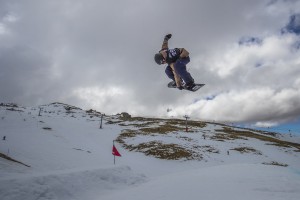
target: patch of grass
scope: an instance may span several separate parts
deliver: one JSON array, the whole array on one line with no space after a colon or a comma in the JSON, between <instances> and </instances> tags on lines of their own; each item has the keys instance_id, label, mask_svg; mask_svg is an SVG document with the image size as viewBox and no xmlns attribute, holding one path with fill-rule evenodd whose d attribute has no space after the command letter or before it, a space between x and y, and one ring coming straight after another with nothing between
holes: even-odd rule
<instances>
[{"instance_id":1,"label":"patch of grass","mask_svg":"<svg viewBox=\"0 0 300 200\"><path fill-rule=\"evenodd\" d=\"M124 122L119 120L117 121L113 121L109 120L105 123L108 124L118 124Z\"/></svg>"},{"instance_id":2,"label":"patch of grass","mask_svg":"<svg viewBox=\"0 0 300 200\"><path fill-rule=\"evenodd\" d=\"M130 125L122 123L120 123L119 126L130 126Z\"/></svg>"},{"instance_id":3,"label":"patch of grass","mask_svg":"<svg viewBox=\"0 0 300 200\"><path fill-rule=\"evenodd\" d=\"M166 134L171 132L180 131L186 130L184 128L175 126L174 125L166 124L165 125L161 125L157 127L151 127L138 129L141 131L147 133L153 133Z\"/></svg>"},{"instance_id":4,"label":"patch of grass","mask_svg":"<svg viewBox=\"0 0 300 200\"><path fill-rule=\"evenodd\" d=\"M224 130L217 130L215 131L219 132L214 135L210 137L211 139L219 141L234 140L239 139L246 140L248 139L237 134L225 133L221 132Z\"/></svg>"},{"instance_id":5,"label":"patch of grass","mask_svg":"<svg viewBox=\"0 0 300 200\"><path fill-rule=\"evenodd\" d=\"M185 131L187 121L179 119L159 119L136 117L131 117L131 118L113 123L118 123L122 126L129 126L134 127L134 130L129 129L123 130L116 140L119 143L126 149L130 151L142 152L146 155L153 156L157 158L171 160L179 160L183 159L188 160L195 159L199 160L203 159L202 154L209 153L220 153L220 150L208 145L204 146L199 146L197 141L195 141L187 135L179 136L177 133ZM261 140L273 145L284 147L296 147L299 151L300 147L300 144L285 142L270 136L271 135L264 135L260 133L246 129L236 129L222 124L222 129L211 131L208 137L211 139L219 141L236 140L248 140L249 138L253 138ZM186 145L174 144L167 144L161 141L156 141L154 137L160 134L165 135L161 137L174 137L189 144ZM193 128L196 132L207 126L207 122L188 121L189 130ZM251 147L237 147L239 148L230 149L242 153L250 153L260 155L263 153ZM128 144L126 138L128 142L139 136L153 136L153 140L151 137L145 137L149 139L148 142L137 144ZM189 131L190 133L194 131Z\"/></svg>"},{"instance_id":6,"label":"patch of grass","mask_svg":"<svg viewBox=\"0 0 300 200\"><path fill-rule=\"evenodd\" d=\"M130 151L142 152L146 155L152 156L160 159L173 160L190 160L194 159L201 160L203 156L192 150L188 149L176 144L165 144L160 141L153 141L141 143L136 145L128 144L124 141L128 138L132 138L141 135L163 134L167 134L169 132L177 131L179 128L169 125L167 126L162 126L149 128L142 128L138 130L133 130L129 129L123 130L119 136L117 137L116 142L120 143L126 149Z\"/></svg>"},{"instance_id":7,"label":"patch of grass","mask_svg":"<svg viewBox=\"0 0 300 200\"><path fill-rule=\"evenodd\" d=\"M219 150L209 145L204 145L206 146L199 146L199 148L206 152L213 153L218 153L219 155L220 151Z\"/></svg>"},{"instance_id":8,"label":"patch of grass","mask_svg":"<svg viewBox=\"0 0 300 200\"><path fill-rule=\"evenodd\" d=\"M137 124L132 124L132 126L134 126L138 128L143 127L147 127L151 125L157 124L157 122L155 121L146 121L148 122Z\"/></svg>"},{"instance_id":9,"label":"patch of grass","mask_svg":"<svg viewBox=\"0 0 300 200\"><path fill-rule=\"evenodd\" d=\"M23 112L25 111L19 109L15 109L14 107L10 108L5 109L9 111Z\"/></svg>"},{"instance_id":10,"label":"patch of grass","mask_svg":"<svg viewBox=\"0 0 300 200\"><path fill-rule=\"evenodd\" d=\"M13 107L18 108L18 105L14 103L0 103L0 106L3 107Z\"/></svg>"},{"instance_id":11,"label":"patch of grass","mask_svg":"<svg viewBox=\"0 0 300 200\"><path fill-rule=\"evenodd\" d=\"M185 126L186 122L185 120L177 119L169 119L171 120L167 120L166 123L168 125L181 126Z\"/></svg>"},{"instance_id":12,"label":"patch of grass","mask_svg":"<svg viewBox=\"0 0 300 200\"><path fill-rule=\"evenodd\" d=\"M154 118L138 117L130 117L132 118L127 118L122 120L132 122L132 121L147 122L151 122L149 121L154 122L161 122L166 120L158 118Z\"/></svg>"},{"instance_id":13,"label":"patch of grass","mask_svg":"<svg viewBox=\"0 0 300 200\"><path fill-rule=\"evenodd\" d=\"M239 147L231 149L232 150L239 151L237 152L244 153L253 153L257 155L261 155L263 154L259 151L251 147Z\"/></svg>"},{"instance_id":14,"label":"patch of grass","mask_svg":"<svg viewBox=\"0 0 300 200\"><path fill-rule=\"evenodd\" d=\"M266 163L268 162L264 162L261 164L268 165L272 165L277 166L286 167L289 165L287 164L281 163L274 161L270 162Z\"/></svg>"},{"instance_id":15,"label":"patch of grass","mask_svg":"<svg viewBox=\"0 0 300 200\"><path fill-rule=\"evenodd\" d=\"M299 151L300 149L300 144L291 142L285 141L280 140L273 137L263 135L254 133L255 132L247 131L235 130L231 128L227 127L223 127L223 129L221 130L217 130L218 132L222 132L226 134L225 138L234 139L242 139L253 138L266 142L271 142L267 145L275 145L275 146L291 148L293 147L298 149Z\"/></svg>"},{"instance_id":16,"label":"patch of grass","mask_svg":"<svg viewBox=\"0 0 300 200\"><path fill-rule=\"evenodd\" d=\"M118 143L125 144L125 141L123 141L127 138L131 138L134 137L138 134L136 130L125 129L127 130L123 130L119 136L118 136L116 140Z\"/></svg>"},{"instance_id":17,"label":"patch of grass","mask_svg":"<svg viewBox=\"0 0 300 200\"><path fill-rule=\"evenodd\" d=\"M281 147L287 148L291 148L291 145L287 144L283 142L279 142L281 143L268 143L265 145L271 145Z\"/></svg>"},{"instance_id":18,"label":"patch of grass","mask_svg":"<svg viewBox=\"0 0 300 200\"><path fill-rule=\"evenodd\" d=\"M188 126L190 130L191 126L193 128L202 128L206 127L207 124L205 122L195 121L189 121L188 119L187 123L187 127ZM180 126L185 127L186 127L186 120L175 119L171 119L171 120L166 121L166 125Z\"/></svg>"},{"instance_id":19,"label":"patch of grass","mask_svg":"<svg viewBox=\"0 0 300 200\"><path fill-rule=\"evenodd\" d=\"M138 128L145 127L150 127L148 126L153 125L157 123L158 122L151 122L153 121L141 123L129 123L126 121L122 121L122 122L118 122L120 126L129 126ZM124 122L127 122L126 125Z\"/></svg>"},{"instance_id":20,"label":"patch of grass","mask_svg":"<svg viewBox=\"0 0 300 200\"><path fill-rule=\"evenodd\" d=\"M176 144L165 144L159 141L150 141L152 142L141 143L137 145L129 145L125 144L124 147L129 150L131 151L135 151L144 153L146 155L152 156L160 159L171 160L189 160L196 159L201 160L203 156L198 153L191 150L189 150Z\"/></svg>"},{"instance_id":21,"label":"patch of grass","mask_svg":"<svg viewBox=\"0 0 300 200\"><path fill-rule=\"evenodd\" d=\"M196 121L188 121L188 126L191 126L199 128L203 128L207 126L208 125L204 122Z\"/></svg>"}]
</instances>

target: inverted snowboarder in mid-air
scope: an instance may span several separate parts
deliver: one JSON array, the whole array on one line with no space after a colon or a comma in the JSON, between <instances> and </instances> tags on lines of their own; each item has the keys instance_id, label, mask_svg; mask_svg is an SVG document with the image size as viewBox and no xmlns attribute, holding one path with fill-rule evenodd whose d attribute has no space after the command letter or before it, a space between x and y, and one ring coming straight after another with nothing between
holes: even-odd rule
<instances>
[{"instance_id":1,"label":"inverted snowboarder in mid-air","mask_svg":"<svg viewBox=\"0 0 300 200\"><path fill-rule=\"evenodd\" d=\"M186 66L190 61L189 53L186 49L182 48L178 48L170 49L168 47L168 41L172 36L172 34L167 34L164 38L164 39L161 50L154 56L155 62L160 65L163 64L167 64L165 71L168 77L172 80L168 85L168 87L173 88L177 88L181 90L184 89L192 91L196 91L201 88L205 84L196 84L195 85L194 80L189 72L187 72Z\"/></svg>"}]
</instances>

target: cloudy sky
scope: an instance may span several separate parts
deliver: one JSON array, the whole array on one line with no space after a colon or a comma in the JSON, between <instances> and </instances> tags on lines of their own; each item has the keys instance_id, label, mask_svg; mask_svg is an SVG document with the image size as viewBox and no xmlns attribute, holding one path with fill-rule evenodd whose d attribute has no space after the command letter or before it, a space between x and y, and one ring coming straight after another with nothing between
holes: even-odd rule
<instances>
[{"instance_id":1,"label":"cloudy sky","mask_svg":"<svg viewBox=\"0 0 300 200\"><path fill-rule=\"evenodd\" d=\"M12 102L28 106L33 106L55 102L61 102L87 109L93 108L111 115L124 111L134 115L153 116L176 116L181 117L186 114L199 119L235 122L242 122L270 126L299 120L300 114L300 0L294 0L176 0L28 0L24 1L12 0L0 0L0 102ZM171 32L173 36L169 43L169 48L184 47L190 52L191 60L187 67L196 82L207 85L195 93L165 87L169 81L164 72L164 66L157 66L153 58L155 53L160 50L164 35ZM167 113L167 109L173 110Z\"/></svg>"}]
</instances>

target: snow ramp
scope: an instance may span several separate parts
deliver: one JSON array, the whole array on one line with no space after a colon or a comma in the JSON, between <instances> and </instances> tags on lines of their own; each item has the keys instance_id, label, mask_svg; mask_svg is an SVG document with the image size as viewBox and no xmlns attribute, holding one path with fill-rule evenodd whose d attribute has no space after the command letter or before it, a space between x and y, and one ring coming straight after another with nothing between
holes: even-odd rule
<instances>
[{"instance_id":1,"label":"snow ramp","mask_svg":"<svg viewBox=\"0 0 300 200\"><path fill-rule=\"evenodd\" d=\"M76 170L68 171L67 170L50 173L52 174L29 175L11 178L7 178L0 180L0 188L1 200L28 200L47 199L51 200L72 199L93 199L98 196L111 193L115 190L123 189L146 181L146 177L141 174L136 174L127 166L123 166L119 167L114 167L98 169L89 169L74 171Z\"/></svg>"}]
</instances>

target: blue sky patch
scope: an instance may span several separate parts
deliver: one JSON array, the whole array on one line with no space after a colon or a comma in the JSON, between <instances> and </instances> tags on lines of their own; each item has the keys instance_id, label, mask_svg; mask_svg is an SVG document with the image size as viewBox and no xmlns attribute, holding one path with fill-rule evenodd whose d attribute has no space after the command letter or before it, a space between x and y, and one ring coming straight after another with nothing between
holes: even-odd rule
<instances>
[{"instance_id":1,"label":"blue sky patch","mask_svg":"<svg viewBox=\"0 0 300 200\"><path fill-rule=\"evenodd\" d=\"M217 95L210 95L212 96L208 96L204 99L209 100L214 100Z\"/></svg>"},{"instance_id":2,"label":"blue sky patch","mask_svg":"<svg viewBox=\"0 0 300 200\"><path fill-rule=\"evenodd\" d=\"M290 16L289 22L282 30L282 34L286 33L286 32L290 33L294 33L298 35L300 35L300 14L298 13L296 14L294 14Z\"/></svg>"},{"instance_id":3,"label":"blue sky patch","mask_svg":"<svg viewBox=\"0 0 300 200\"><path fill-rule=\"evenodd\" d=\"M263 40L257 37L247 36L245 36L241 38L238 43L240 45L244 45L248 46L255 45L261 45L263 41Z\"/></svg>"}]
</instances>

